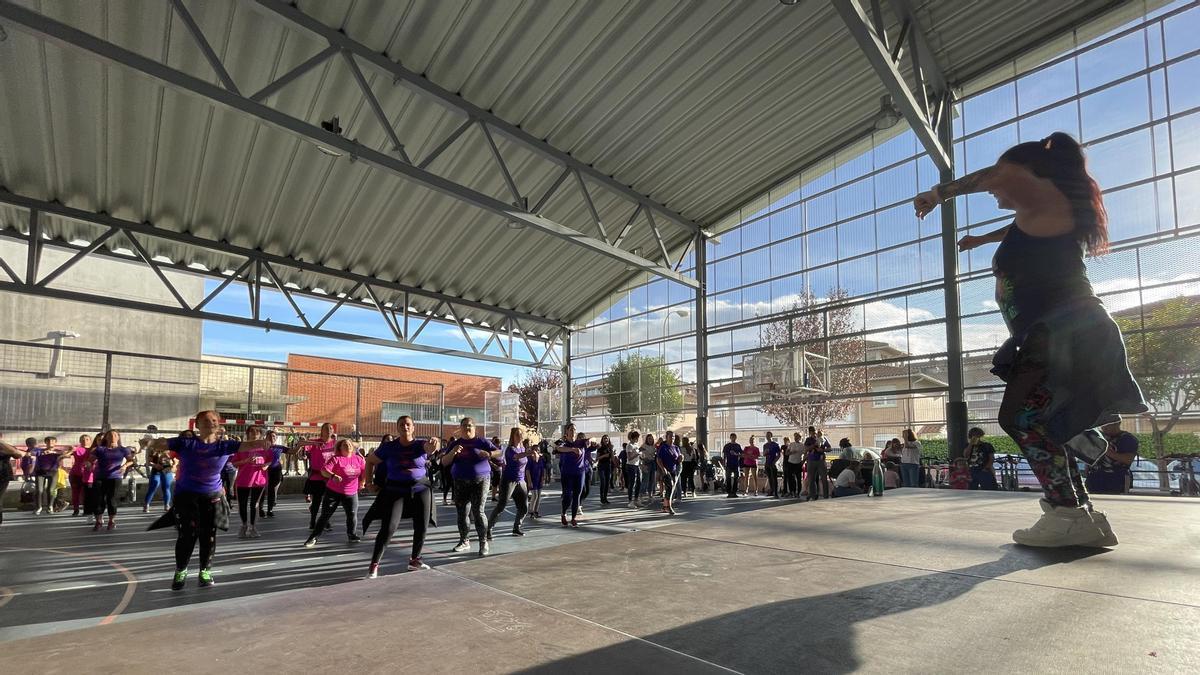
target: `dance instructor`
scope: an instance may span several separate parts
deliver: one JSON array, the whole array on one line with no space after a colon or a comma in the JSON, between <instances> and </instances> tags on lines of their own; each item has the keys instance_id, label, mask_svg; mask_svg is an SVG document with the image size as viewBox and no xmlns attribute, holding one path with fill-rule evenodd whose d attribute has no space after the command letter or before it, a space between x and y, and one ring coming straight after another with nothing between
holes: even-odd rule
<instances>
[{"instance_id":1,"label":"dance instructor","mask_svg":"<svg viewBox=\"0 0 1200 675\"><path fill-rule=\"evenodd\" d=\"M381 529L377 535L367 577L372 580L377 577L380 562L392 536L404 518L411 518L413 526L412 553L407 567L411 571L430 569L420 558L428 526L437 526L429 473L433 455L437 453L440 441L435 437L427 440L416 439L412 417L405 415L397 419L399 434L395 440L383 442L366 460L365 475L374 475L375 467L381 464L386 466L386 481L371 507L383 517Z\"/></svg>"},{"instance_id":2,"label":"dance instructor","mask_svg":"<svg viewBox=\"0 0 1200 675\"><path fill-rule=\"evenodd\" d=\"M199 586L206 587L214 585L211 569L215 548L217 528L228 529L229 505L223 497L221 471L230 456L238 452L268 449L271 443L265 438L251 441L221 440L218 434L221 430L220 417L215 410L197 412L195 434L168 439L156 439L149 445L156 450L169 450L179 463L175 493L172 507L176 514L179 528L175 551L175 570L171 588L178 591L184 587L189 562L198 542L200 550Z\"/></svg>"},{"instance_id":3,"label":"dance instructor","mask_svg":"<svg viewBox=\"0 0 1200 675\"><path fill-rule=\"evenodd\" d=\"M999 243L991 265L996 279L996 300L1011 335L994 357L992 372L1007 383L997 422L1017 442L1043 488L1042 516L1031 528L1015 530L1013 541L1028 546L1112 546L1118 543L1104 514L1093 509L1074 459L1095 463L1108 448L1096 428L1120 420L1120 414L1138 414L1149 410L1129 370L1121 333L1095 294L1087 276L1084 256L1103 254L1108 246L1107 217L1098 185L1088 172L1082 149L1073 137L1059 131L1040 141L1021 143L1004 152L996 164L922 193L914 199L916 214L922 218L941 202L969 193L990 192L1001 208L1016 211L1014 222L982 236L965 236L958 244L963 252L989 243Z\"/></svg>"}]
</instances>

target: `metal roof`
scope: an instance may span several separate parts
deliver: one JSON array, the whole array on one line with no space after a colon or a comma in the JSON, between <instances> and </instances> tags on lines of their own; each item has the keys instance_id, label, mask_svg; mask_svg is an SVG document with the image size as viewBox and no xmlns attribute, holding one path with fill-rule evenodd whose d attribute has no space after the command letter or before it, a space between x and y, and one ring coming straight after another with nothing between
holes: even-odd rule
<instances>
[{"instance_id":1,"label":"metal roof","mask_svg":"<svg viewBox=\"0 0 1200 675\"><path fill-rule=\"evenodd\" d=\"M738 204L867 129L884 88L833 10L823 1L784 6L774 0L521 1L305 0L297 9L489 112L695 223L712 224ZM572 321L608 290L630 278L628 266L530 228L512 229L503 218L347 156L329 156L318 145L116 66L10 28L0 48L0 185L14 193L295 259L544 317L540 330ZM927 0L911 3L949 82L977 74L1118 3L1107 0L1008 1ZM214 1L185 3L240 91L254 92L329 46L317 37L252 2ZM87 2L45 0L15 3L213 84L220 81L170 3L152 0ZM345 59L330 58L270 96L270 106L314 125L339 115L345 137L387 153L392 147ZM377 67L361 70L410 157L424 158L466 118L394 81ZM471 127L428 169L488 195L506 199L509 190L480 127ZM563 167L498 134L494 140L521 193L533 201L552 187ZM555 191L542 215L595 237L592 215L577 185ZM636 205L591 177L583 177L598 215L612 233L627 222ZM150 254L220 270L231 264L218 253L177 241L153 240ZM53 239L91 241L96 227L50 215L41 226ZM639 219L620 246L648 258L662 258L652 230ZM694 236L687 224L658 217L657 226L674 258ZM332 293L352 290L313 271L289 271L283 281ZM1 207L0 226L26 230L24 211ZM500 321L499 315L477 305L463 315L475 323ZM435 300L411 298L417 311L434 310Z\"/></svg>"}]
</instances>

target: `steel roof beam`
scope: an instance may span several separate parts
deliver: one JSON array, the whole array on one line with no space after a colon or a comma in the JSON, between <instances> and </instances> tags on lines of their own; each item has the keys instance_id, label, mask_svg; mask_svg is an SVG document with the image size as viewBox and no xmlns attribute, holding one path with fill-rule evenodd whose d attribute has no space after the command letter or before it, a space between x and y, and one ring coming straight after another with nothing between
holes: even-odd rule
<instances>
[{"instance_id":1,"label":"steel roof beam","mask_svg":"<svg viewBox=\"0 0 1200 675\"><path fill-rule=\"evenodd\" d=\"M939 170L950 170L953 166L951 157L943 147L929 121L928 112L915 96L903 77L887 46L872 26L872 21L857 0L831 0L833 6L892 97L893 101ZM919 50L922 41L916 39L919 29L914 20L910 29L912 41L917 44L918 50L910 50L910 57ZM924 91L923 70L918 66L913 69L918 87Z\"/></svg>"},{"instance_id":2,"label":"steel roof beam","mask_svg":"<svg viewBox=\"0 0 1200 675\"><path fill-rule=\"evenodd\" d=\"M350 38L342 31L327 25L297 8L294 4L277 0L248 0L253 6L263 9L268 14L315 35L323 42L330 42L390 74L397 83L402 83L410 89L433 99L445 107L458 111L470 118L481 120L509 139L524 146L542 157L585 174L626 198L656 212L687 230L691 234L703 234L700 224L639 193L608 175L490 112L469 102L460 95L441 88L422 75L409 70L382 54Z\"/></svg>"},{"instance_id":3,"label":"steel roof beam","mask_svg":"<svg viewBox=\"0 0 1200 675\"><path fill-rule=\"evenodd\" d=\"M323 147L336 149L369 165L423 185L428 188L501 217L506 223L515 222L634 268L695 288L696 283L665 265L640 257L553 221L417 167L409 163L286 114L243 96L180 71L6 0L0 0L0 16L9 20L13 26L59 45L87 53L155 79L174 89L242 113L259 121ZM345 37L333 30L333 37Z\"/></svg>"},{"instance_id":4,"label":"steel roof beam","mask_svg":"<svg viewBox=\"0 0 1200 675\"><path fill-rule=\"evenodd\" d=\"M545 326L559 327L565 325L562 321L504 308L351 272L336 270L319 265L221 242L200 238L193 235L158 228L148 223L137 223L101 213L94 213L66 206L56 202L49 202L19 195L0 188L0 203L108 228L115 228L238 258L261 259L271 264L350 283L367 283L378 289L411 294L415 296L506 316L513 316Z\"/></svg>"}]
</instances>

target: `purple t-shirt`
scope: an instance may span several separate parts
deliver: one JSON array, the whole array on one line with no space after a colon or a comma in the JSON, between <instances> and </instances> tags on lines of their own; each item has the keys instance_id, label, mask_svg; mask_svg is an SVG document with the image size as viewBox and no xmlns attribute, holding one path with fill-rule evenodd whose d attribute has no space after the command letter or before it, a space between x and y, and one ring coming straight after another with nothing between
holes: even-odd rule
<instances>
[{"instance_id":1,"label":"purple t-shirt","mask_svg":"<svg viewBox=\"0 0 1200 675\"><path fill-rule=\"evenodd\" d=\"M207 444L196 438L176 438L168 439L168 448L180 461L176 487L177 491L209 494L222 491L221 471L230 457L239 450L241 442L236 440L222 440Z\"/></svg>"},{"instance_id":2,"label":"purple t-shirt","mask_svg":"<svg viewBox=\"0 0 1200 675\"><path fill-rule=\"evenodd\" d=\"M768 465L772 465L776 463L781 455L781 446L774 441L768 441L764 444L763 449Z\"/></svg>"},{"instance_id":3,"label":"purple t-shirt","mask_svg":"<svg viewBox=\"0 0 1200 675\"><path fill-rule=\"evenodd\" d=\"M96 460L95 477L102 479L121 479L124 461L133 454L129 448L121 447L99 446L92 451Z\"/></svg>"},{"instance_id":4,"label":"purple t-shirt","mask_svg":"<svg viewBox=\"0 0 1200 675\"><path fill-rule=\"evenodd\" d=\"M375 455L384 463L388 482L413 483L424 479L427 475L427 458L424 439L416 439L408 444L404 444L399 441L391 441L383 443L375 450Z\"/></svg>"},{"instance_id":5,"label":"purple t-shirt","mask_svg":"<svg viewBox=\"0 0 1200 675\"><path fill-rule=\"evenodd\" d=\"M659 445L657 453L658 458L668 472L673 473L679 465L681 454L677 446L663 443Z\"/></svg>"},{"instance_id":6,"label":"purple t-shirt","mask_svg":"<svg viewBox=\"0 0 1200 675\"><path fill-rule=\"evenodd\" d=\"M504 481L520 483L524 481L527 465L528 457L515 458L518 452L525 452L524 448L510 446L505 449L504 460L505 460L502 480Z\"/></svg>"},{"instance_id":7,"label":"purple t-shirt","mask_svg":"<svg viewBox=\"0 0 1200 675\"><path fill-rule=\"evenodd\" d=\"M588 466L589 454L586 439L581 439L568 442L556 442L556 446L563 447L577 448L581 451L578 456L572 453L559 454L560 464L560 474L566 476L577 476L585 473Z\"/></svg>"},{"instance_id":8,"label":"purple t-shirt","mask_svg":"<svg viewBox=\"0 0 1200 675\"><path fill-rule=\"evenodd\" d=\"M546 456L543 454L538 461L527 464L528 479L532 490L540 490L542 486L543 478L546 467Z\"/></svg>"},{"instance_id":9,"label":"purple t-shirt","mask_svg":"<svg viewBox=\"0 0 1200 675\"><path fill-rule=\"evenodd\" d=\"M491 465L488 457L480 455L477 451L481 450L491 452L497 450L490 440L482 438L475 438L471 439L457 439L450 444L449 450L453 451L458 446L466 447L467 451L458 456L452 463L451 470L451 477L456 480L473 480L491 475Z\"/></svg>"},{"instance_id":10,"label":"purple t-shirt","mask_svg":"<svg viewBox=\"0 0 1200 675\"><path fill-rule=\"evenodd\" d=\"M60 465L61 457L58 453L47 450L43 450L37 456L35 462L35 474L41 476L55 476Z\"/></svg>"},{"instance_id":11,"label":"purple t-shirt","mask_svg":"<svg viewBox=\"0 0 1200 675\"><path fill-rule=\"evenodd\" d=\"M742 448L737 442L729 442L723 448L723 452L724 458L727 468L733 468L740 467L741 461L740 455Z\"/></svg>"}]
</instances>

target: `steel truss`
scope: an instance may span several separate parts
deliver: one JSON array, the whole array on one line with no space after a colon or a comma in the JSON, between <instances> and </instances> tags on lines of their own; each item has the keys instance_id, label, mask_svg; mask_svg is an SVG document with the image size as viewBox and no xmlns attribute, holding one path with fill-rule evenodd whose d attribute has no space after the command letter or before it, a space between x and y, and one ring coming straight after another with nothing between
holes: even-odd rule
<instances>
[{"instance_id":1,"label":"steel truss","mask_svg":"<svg viewBox=\"0 0 1200 675\"><path fill-rule=\"evenodd\" d=\"M114 306L171 315L412 350L531 367L563 367L562 348L569 336L568 327L544 318L358 274L333 270L322 266L121 219L22 196L0 189L0 202L29 210L29 232L22 233L13 228L0 229L0 236L26 243L26 273L20 276L9 263L0 258L0 290ZM174 298L175 305L157 304L56 287L53 283L78 263L97 256L147 266ZM166 262L149 254L143 242L155 239L184 245L219 255L230 262L226 271L203 269L181 262ZM325 327L343 305L374 310L394 339L386 339L341 332ZM105 228L100 235L85 244L43 239L41 224L45 216L65 218ZM194 274L221 282L194 306L175 288L165 271ZM248 305L244 316L206 310L207 306L233 283L246 286ZM443 347L420 338L431 323L456 326L470 351ZM285 323L262 317L263 291L280 293L295 313L296 321ZM324 286L351 288L347 293L330 294L281 281L284 277L316 273ZM480 309L504 316L496 325L478 324L461 318L467 309ZM43 269L43 249L47 246L75 253L53 269ZM329 307L320 318L307 316L295 298L317 299ZM436 301L434 311L418 311L409 305L413 297ZM517 341L524 345L531 358L519 358L513 350ZM133 255L123 255L115 250L119 241L127 241Z\"/></svg>"},{"instance_id":2,"label":"steel truss","mask_svg":"<svg viewBox=\"0 0 1200 675\"><path fill-rule=\"evenodd\" d=\"M891 0L891 8L900 21L900 29L894 41L889 38L880 0L870 0L871 10L869 16L858 0L831 0L832 4L882 81L897 107L939 170L948 171L952 169L952 156L942 144L937 131L944 115L951 114L953 101L951 89L935 59L924 32L915 17L909 0ZM899 69L907 56L912 69L914 86L910 88Z\"/></svg>"},{"instance_id":3,"label":"steel truss","mask_svg":"<svg viewBox=\"0 0 1200 675\"><path fill-rule=\"evenodd\" d=\"M282 20L290 29L302 31L327 43L327 47L252 95L242 94L182 0L166 0L180 19L222 84L213 84L5 0L0 0L0 16L35 36L148 76L171 88L234 111L328 149L338 151L379 170L386 171L498 216L509 224L547 234L640 270L695 288L698 282L673 270L666 243L653 217L655 212L686 230L690 237L700 230L698 225L486 111L445 90L286 3L273 0L253 0L254 7ZM378 150L270 107L270 97L307 72L334 57L343 58L376 119L390 141L389 153ZM413 161L363 73L362 65L384 71L395 85L403 85L464 116L464 122L419 163ZM471 127L477 126L510 193L502 200L431 172L429 166ZM563 168L550 189L529 209L530 194L521 192L491 134L499 133ZM599 239L545 217L539 212L570 176L587 206ZM611 239L597 213L583 175L634 206L634 216L616 239ZM651 260L618 247L640 213L659 244L660 261Z\"/></svg>"}]
</instances>

